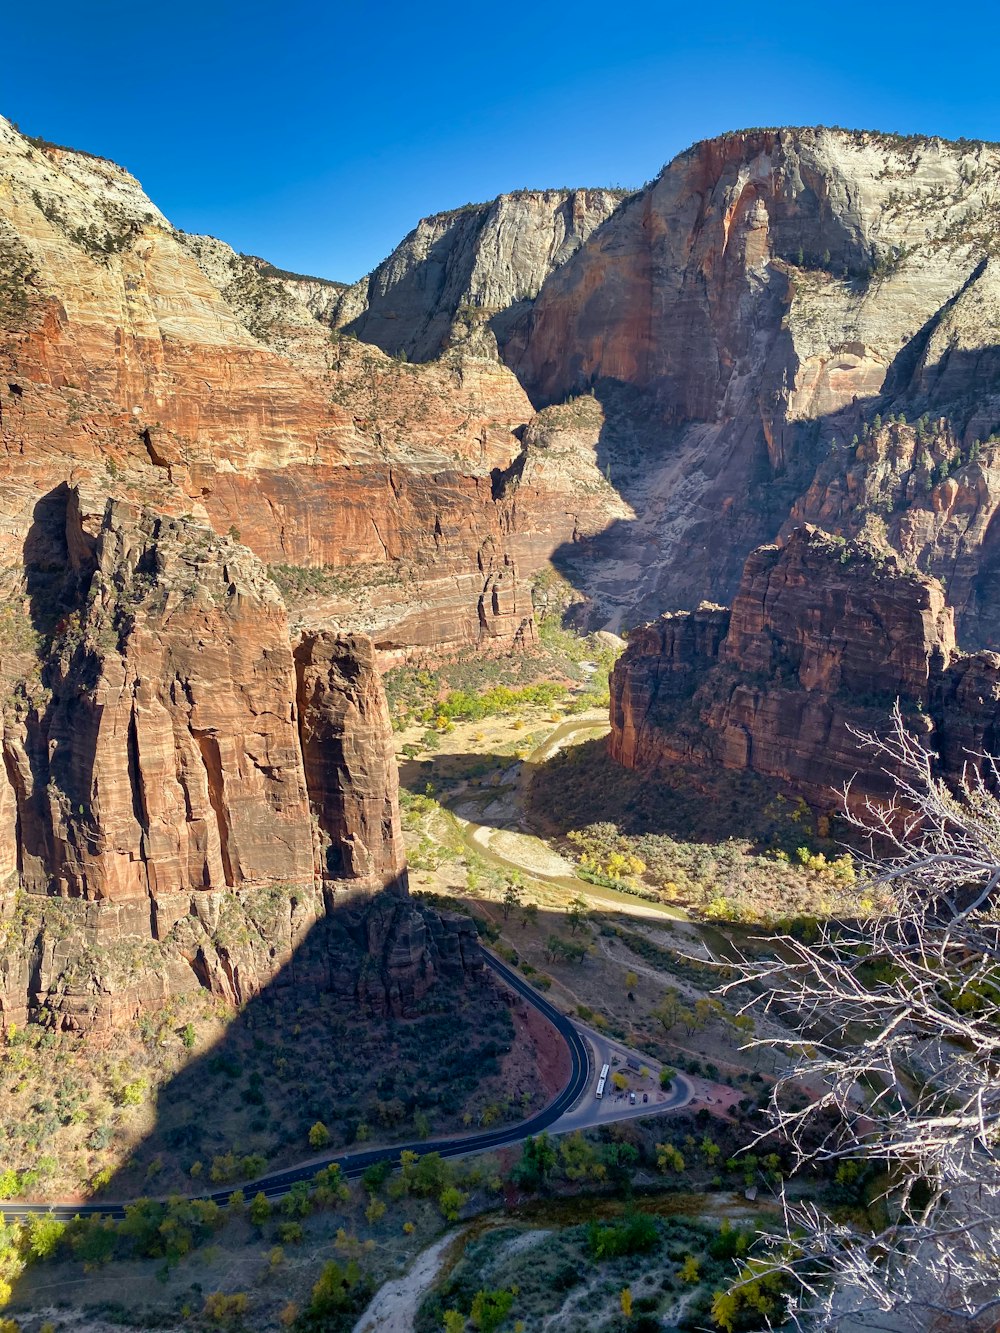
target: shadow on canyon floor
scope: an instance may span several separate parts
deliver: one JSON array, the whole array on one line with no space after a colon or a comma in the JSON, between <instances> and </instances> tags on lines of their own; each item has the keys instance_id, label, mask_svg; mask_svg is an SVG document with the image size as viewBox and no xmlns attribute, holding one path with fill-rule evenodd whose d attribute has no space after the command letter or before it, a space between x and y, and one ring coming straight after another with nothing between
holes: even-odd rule
<instances>
[{"instance_id":1,"label":"shadow on canyon floor","mask_svg":"<svg viewBox=\"0 0 1000 1333\"><path fill-rule=\"evenodd\" d=\"M628 836L661 835L688 843L716 844L731 839L745 839L756 850L783 848L793 851L807 835L815 842L812 819L803 805L787 798L776 784L753 773L672 764L651 775L628 770L609 757L605 737L575 743L542 762L518 761L509 755L476 753L437 755L432 759L410 759L399 766L402 787L416 797L430 790L447 809L467 814L470 800L476 803L475 823L503 829L527 826L541 836L558 839L587 825L611 822ZM515 767L522 794L518 808L501 799L505 793L500 779L513 780Z\"/></svg>"},{"instance_id":2,"label":"shadow on canyon floor","mask_svg":"<svg viewBox=\"0 0 1000 1333\"><path fill-rule=\"evenodd\" d=\"M158 1048L179 1068L158 1091L151 1109L154 1123L138 1138L125 1163L100 1189L96 1201L218 1190L294 1162L363 1142L406 1142L431 1133L461 1132L464 1112L501 1097L500 1066L514 1039L514 1024L488 975L475 960L475 927L466 922L463 939L455 923L419 899L384 893L374 896L352 895L308 928L288 960L254 994L245 974L266 975L267 929L254 942L266 957L253 957L249 928L218 930L214 940L220 982L229 976L241 1004L218 1000L216 1019L227 1023L220 1038L206 1049L188 1054L182 1046L198 1039L197 1024L186 1024L187 1011L182 1001L141 1017L132 1038ZM102 1130L107 1136L133 1133L142 1116L126 1102ZM317 1121L327 1128L319 1144L309 1139Z\"/></svg>"},{"instance_id":3,"label":"shadow on canyon floor","mask_svg":"<svg viewBox=\"0 0 1000 1333\"><path fill-rule=\"evenodd\" d=\"M329 1258L353 1253L364 1273L392 1276L443 1227L438 1189L407 1197L373 1186L373 1195L389 1204L386 1216L369 1210L369 1194L356 1187L346 1199L324 1181L309 1197L296 1196L259 1221L241 1205L204 1215L178 1196L231 1194L262 1169L252 1156L261 1134L254 1121L278 1121L288 1143L280 1155L285 1163L319 1158L342 1149L335 1136L327 1149L310 1146L307 1132L319 1119L337 1134L336 1104L352 1102L351 1127L364 1115L374 1143L421 1141L420 1114L430 1122L430 1132L468 1133L516 1122L539 1111L570 1075L568 1052L546 1023L526 1020L526 1006L517 1005L517 1030L523 1035L526 1023L540 1051L533 1068L522 1059L500 1089L494 1073L511 1043L512 1029L493 985L467 984L457 1001L454 982L430 994L425 1013L403 1019L358 1013L350 1001L325 1003L330 948L345 946L344 933L356 930L365 903L354 898L330 931L314 928L281 977L249 1001L214 1048L192 1057L164 1088L156 1103L156 1123L96 1200L169 1199L166 1203L144 1203L113 1229L93 1219L72 1227L50 1262L32 1263L19 1279L9 1311L27 1332L39 1333L47 1318L59 1326L69 1305L91 1317L136 1328L214 1327L200 1312L209 1291L250 1291L256 1320L271 1305L270 1327L278 1327L282 1306L311 1287ZM553 987L609 1032L665 1059L678 1057L652 1010L662 990L644 982L637 997L628 992L629 945L650 947L628 930L613 938L614 958L588 927L581 931L562 911L540 910L512 917L510 962L542 993ZM414 908L425 918L440 910L470 913L492 937L501 918L501 904L459 895L415 897ZM471 1176L499 1173L503 1159L492 1156L466 1162ZM341 1333L354 1323L303 1321L293 1327L313 1333ZM447 1101L471 1107L470 1124L443 1114ZM692 977L692 964L670 956L678 977ZM592 924L601 937L612 933L597 915ZM262 1323L233 1320L229 1327L263 1327ZM393 1115L388 1126L378 1119L380 1105ZM360 936L351 943L351 963L357 963ZM405 1227L417 1231L407 1252ZM268 1259L278 1245L281 1267ZM166 1028L177 1051L177 1032Z\"/></svg>"}]
</instances>

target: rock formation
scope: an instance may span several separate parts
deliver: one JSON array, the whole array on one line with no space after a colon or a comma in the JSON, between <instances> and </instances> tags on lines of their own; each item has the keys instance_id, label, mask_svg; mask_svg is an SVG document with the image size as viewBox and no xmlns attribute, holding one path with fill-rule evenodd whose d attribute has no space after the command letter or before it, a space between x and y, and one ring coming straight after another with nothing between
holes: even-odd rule
<instances>
[{"instance_id":1,"label":"rock formation","mask_svg":"<svg viewBox=\"0 0 1000 1333\"><path fill-rule=\"evenodd\" d=\"M398 876L405 860L398 804L398 786L390 713L376 668L373 644L365 636L327 633L306 635L295 649L298 719L305 778L320 840L317 871L330 880L354 879L390 882Z\"/></svg>"},{"instance_id":2,"label":"rock formation","mask_svg":"<svg viewBox=\"0 0 1000 1333\"><path fill-rule=\"evenodd\" d=\"M502 344L508 330L538 294L546 278L577 252L586 239L610 217L625 196L619 190L523 191L426 217L370 275L343 292L333 313L333 323L389 353L406 355L410 360L427 361L441 354L455 338L464 338L485 325Z\"/></svg>"},{"instance_id":3,"label":"rock formation","mask_svg":"<svg viewBox=\"0 0 1000 1333\"><path fill-rule=\"evenodd\" d=\"M956 649L952 614L939 581L905 567L896 555L863 543L848 543L808 526L793 530L783 546L764 546L750 555L732 611L710 606L666 616L634 633L612 676L610 754L629 768L645 769L673 761L718 764L768 775L824 811L838 808L842 790L851 783L851 802L888 798L894 790L892 774L863 751L855 732L886 732L894 701L899 700L909 726L940 755L942 773L955 777L985 753L996 753L1000 715L1000 657L992 653L960 654Z\"/></svg>"},{"instance_id":4,"label":"rock formation","mask_svg":"<svg viewBox=\"0 0 1000 1333\"><path fill-rule=\"evenodd\" d=\"M4 770L0 788L0 868L8 946L0 966L4 1013L50 1008L66 1023L105 1023L190 983L244 996L281 966L346 883L395 891L380 913L378 1003L403 1004L462 942L412 918L400 891L401 849L375 665L530 647L535 634L528 578L541 573L553 600L577 598L591 624L629 625L669 604L689 610L636 633L616 677L614 746L623 761L643 766L671 753L752 768L798 786L820 804L859 767L849 725L878 725L896 692L934 737L947 772L996 734L998 658L957 654L949 605L965 647L1000 645L1000 371L995 332L1000 306L995 250L1000 151L993 145L824 130L756 130L695 145L642 191L528 191L425 220L369 279L350 288L279 271L212 238L177 232L128 173L108 161L28 139L0 119L0 620ZM847 544L796 529L817 521ZM735 597L732 613L695 606Z\"/></svg>"},{"instance_id":5,"label":"rock formation","mask_svg":"<svg viewBox=\"0 0 1000 1333\"><path fill-rule=\"evenodd\" d=\"M596 601L595 624L618 608L627 617L733 598L748 552L806 520L853 537L873 523L906 557L940 577L957 612L963 642L976 647L1000 640L995 517L1000 486L995 428L1000 421L1000 374L995 331L1000 311L995 250L1000 152L995 145L832 130L752 130L697 144L671 162L650 186L627 200L545 283L521 327L512 330L503 350L537 406L593 389L605 409L600 462L636 515L591 544L591 559L569 546L556 560ZM900 429L889 439L880 428L890 416Z\"/></svg>"},{"instance_id":6,"label":"rock formation","mask_svg":"<svg viewBox=\"0 0 1000 1333\"><path fill-rule=\"evenodd\" d=\"M497 479L520 451L518 437L532 409L513 375L496 360L470 354L445 367L404 366L320 323L317 285L283 275L211 238L176 233L133 178L110 162L27 140L0 119L0 247L4 276L0 298L0 506L4 520L0 549L5 591L13 589L39 497L78 482L179 517L187 513L224 533L232 530L267 563L297 572L317 568L339 596L296 607L296 623L373 631L391 654L450 653L483 645L499 652L532 639L530 593L520 579L508 537L510 503Z\"/></svg>"},{"instance_id":7,"label":"rock formation","mask_svg":"<svg viewBox=\"0 0 1000 1333\"><path fill-rule=\"evenodd\" d=\"M388 892L377 909L352 908L353 931L368 932L381 962L363 970L365 1003L402 1012L443 972L474 963L470 928L426 917L408 903L391 724L371 641L361 634L309 633L292 652L284 603L249 549L193 520L166 517L123 500L109 500L100 519L85 491L62 494L63 555L57 579L41 580L30 565L27 607L37 637L21 653L37 655L33 670L25 665L4 719L0 846L9 872L0 905L7 939L0 968L0 1023L47 1015L66 1026L111 1028L144 1007L200 984L240 1003L288 966L296 947L326 914L341 912L343 896ZM327 947L329 983L351 994L363 975Z\"/></svg>"}]
</instances>

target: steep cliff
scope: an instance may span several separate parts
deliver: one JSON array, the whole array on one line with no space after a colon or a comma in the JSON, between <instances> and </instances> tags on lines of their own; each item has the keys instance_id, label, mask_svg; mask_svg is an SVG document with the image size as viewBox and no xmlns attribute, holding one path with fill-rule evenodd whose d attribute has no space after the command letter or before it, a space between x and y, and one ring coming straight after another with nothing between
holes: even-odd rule
<instances>
[{"instance_id":1,"label":"steep cliff","mask_svg":"<svg viewBox=\"0 0 1000 1333\"><path fill-rule=\"evenodd\" d=\"M520 581L508 537L510 508L494 478L515 459L530 406L514 376L495 359L469 355L445 367L403 366L375 349L332 333L316 316L320 285L288 277L212 238L177 233L127 172L102 159L31 143L0 119L0 252L5 260L0 306L0 511L0 579L13 588L40 497L77 481L167 513L190 514L224 533L231 529L266 562L300 572L316 568L340 592L335 604L296 605L302 623L377 631L397 655L486 647L506 651L532 636L530 594Z\"/></svg>"},{"instance_id":2,"label":"steep cliff","mask_svg":"<svg viewBox=\"0 0 1000 1333\"><path fill-rule=\"evenodd\" d=\"M567 261L619 206L624 195L618 190L522 191L422 219L391 255L368 276L342 293L333 315L334 324L394 355L405 354L410 360L427 361L439 355L456 339L461 340L485 325L501 344L511 326L536 297L546 278Z\"/></svg>"},{"instance_id":3,"label":"steep cliff","mask_svg":"<svg viewBox=\"0 0 1000 1333\"><path fill-rule=\"evenodd\" d=\"M366 1003L401 1010L419 999L436 977L474 958L474 942L465 927L419 913L408 901L391 725L371 642L364 635L311 634L292 651L284 602L249 549L189 519L170 518L120 499L108 501L101 517L84 491L62 493L62 560L53 530L28 571L29 592L23 610L34 630L0 653L5 682L1 844L8 873L0 897L5 943L0 965L0 1022L22 1022L30 1013L73 1027L113 1027L147 1006L201 985L240 1003L289 965L297 946L349 897L387 891L378 908L350 907L342 925L323 927L322 969L328 983L349 994L362 984ZM354 948L339 956L335 944L345 928L373 944L375 958L358 971Z\"/></svg>"},{"instance_id":4,"label":"steep cliff","mask_svg":"<svg viewBox=\"0 0 1000 1333\"><path fill-rule=\"evenodd\" d=\"M909 726L940 754L943 773L957 775L978 756L995 752L1000 720L1000 657L987 652L966 656L956 651L952 613L939 582L904 566L895 555L863 543L847 543L809 526L793 530L782 547L764 546L749 557L732 611L708 607L666 616L634 633L612 676L610 754L627 767L643 769L676 759L749 770L773 777L823 810L837 809L840 792L850 783L852 803L892 795L893 776L859 744L856 731L886 731L894 700L899 699Z\"/></svg>"},{"instance_id":5,"label":"steep cliff","mask_svg":"<svg viewBox=\"0 0 1000 1333\"><path fill-rule=\"evenodd\" d=\"M593 389L606 408L599 460L636 514L594 543L595 561L561 556L607 614L616 607L645 613L733 597L745 556L788 524L811 519L856 536L864 514L850 512L860 500L885 520L902 553L941 578L958 612L964 642L981 645L1000 634L1000 603L993 591L995 494L993 450L982 449L978 466L958 481L959 496L940 490L941 468L988 439L1000 419L1000 379L996 332L1000 316L995 257L1000 150L994 145L832 130L788 129L732 134L696 145L669 164L653 184L627 201L544 284L524 324L503 349L537 406ZM890 417L925 418L916 469L897 465L896 511L889 515L868 474L885 470L885 459L862 458L856 468L846 444ZM607 557L638 572L627 595L603 574Z\"/></svg>"}]
</instances>

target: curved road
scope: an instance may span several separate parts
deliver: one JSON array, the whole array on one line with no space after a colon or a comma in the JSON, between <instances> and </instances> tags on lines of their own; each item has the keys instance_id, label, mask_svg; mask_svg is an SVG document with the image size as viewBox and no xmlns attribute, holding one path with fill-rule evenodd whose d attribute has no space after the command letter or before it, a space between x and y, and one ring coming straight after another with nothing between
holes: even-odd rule
<instances>
[{"instance_id":1,"label":"curved road","mask_svg":"<svg viewBox=\"0 0 1000 1333\"><path fill-rule=\"evenodd\" d=\"M588 1047L576 1026L521 976L484 949L484 958L506 985L534 1007L552 1024L566 1043L571 1057L571 1075L565 1087L548 1105L528 1120L486 1132L345 1153L268 1174L242 1186L248 1196L261 1191L269 1200L285 1195L296 1182L311 1180L319 1170L337 1164L346 1179L358 1178L371 1165L386 1161L398 1166L402 1152L438 1153L443 1157L453 1157L510 1145L547 1129L563 1118L583 1096L591 1080L591 1061ZM50 1213L62 1219L97 1214L113 1218L124 1218L125 1203L40 1204L0 1202L0 1212L8 1219L36 1213ZM619 1115L603 1113L601 1122L676 1109L686 1104L693 1094L689 1083L678 1074L672 1098L653 1107L629 1107ZM225 1205L237 1184L210 1194L193 1196ZM582 1120L566 1128L585 1127Z\"/></svg>"}]
</instances>

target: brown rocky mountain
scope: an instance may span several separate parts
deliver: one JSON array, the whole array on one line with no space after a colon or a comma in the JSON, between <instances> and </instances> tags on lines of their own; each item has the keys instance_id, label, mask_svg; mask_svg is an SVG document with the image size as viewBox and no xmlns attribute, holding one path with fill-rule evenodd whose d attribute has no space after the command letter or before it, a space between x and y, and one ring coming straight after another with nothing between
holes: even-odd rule
<instances>
[{"instance_id":1,"label":"brown rocky mountain","mask_svg":"<svg viewBox=\"0 0 1000 1333\"><path fill-rule=\"evenodd\" d=\"M750 668L759 698L715 697L710 735L726 736L724 758L821 788L853 762L836 744L830 774L812 768L819 736L860 678L880 701L895 689L923 707L952 753L991 734L991 658L955 656L946 597L964 647L988 647L1000 633L997 507L1000 461L995 236L1000 150L991 145L820 130L749 131L694 146L642 191L528 191L425 220L369 279L350 288L281 272L212 238L178 233L127 172L104 160L28 139L0 119L0 675L4 697L0 840L9 944L0 963L5 1014L48 1006L70 1023L106 1022L172 988L206 983L236 997L257 988L344 885L402 884L390 747L376 667L467 652L511 653L535 642L530 580L554 566L573 586L592 625L618 625L682 606L693 615L638 636L617 680L622 758L647 763L659 744L642 702L664 654L690 683L704 666L715 683ZM752 587L738 593L748 619L693 611L703 598L731 599L749 552L810 522L871 544L893 576L852 583L833 585L827 559L766 607L767 632L752 629ZM428 938L396 896L378 957L410 960L371 983L383 997L414 995L440 958L473 954ZM829 659L803 634L841 600L855 641ZM873 676L870 638L887 622L901 633L898 654ZM774 634L807 670L791 685L765 651ZM256 894L277 905L266 928L251 928ZM227 911L246 928L219 932Z\"/></svg>"},{"instance_id":2,"label":"brown rocky mountain","mask_svg":"<svg viewBox=\"0 0 1000 1333\"><path fill-rule=\"evenodd\" d=\"M24 673L4 711L1 848L7 884L27 891L3 899L7 941L0 964L0 1017L18 1023L41 1008L66 1026L111 1026L167 996L201 984L239 1004L287 965L297 942L350 891L388 892L398 903L371 918L388 972L364 975L366 997L404 1005L418 999L435 977L426 917L408 907L391 724L371 641L361 634L304 633L293 654L284 604L258 561L245 547L191 520L167 518L124 500L108 500L100 519L77 489L52 498L64 517L64 532L46 531L48 578L33 565L28 607L33 628L20 645ZM431 936L457 931L454 953L475 958L472 929L435 918Z\"/></svg>"},{"instance_id":3,"label":"brown rocky mountain","mask_svg":"<svg viewBox=\"0 0 1000 1333\"><path fill-rule=\"evenodd\" d=\"M996 256L1000 151L996 145L824 129L749 130L698 144L672 161L648 187L624 198L585 191L586 201L603 201L543 274L560 232L545 197L528 193L424 221L371 277L347 294L335 320L375 345L420 356L500 352L537 408L595 399L553 455L514 456L507 490L518 510L510 539L526 572L548 556L591 601L591 624L624 623L670 608L733 598L748 552L804 521L886 542L943 581L964 643L971 647L1000 643L996 529L1000 427ZM574 464L614 486L615 503L594 521ZM544 456L542 491L528 479ZM508 227L516 221L522 239L513 249ZM522 253L530 281L512 263ZM529 427L536 446L547 435Z\"/></svg>"},{"instance_id":4,"label":"brown rocky mountain","mask_svg":"<svg viewBox=\"0 0 1000 1333\"><path fill-rule=\"evenodd\" d=\"M732 610L707 605L692 612L670 613L634 632L612 675L611 754L628 768L651 769L674 760L748 770L773 778L825 811L837 810L848 784L852 804L891 798L895 784L883 761L871 762L856 732L884 732L895 700L899 700L909 727L940 755L942 772L955 777L985 753L997 753L1000 731L1000 656L986 651L966 656L956 650L953 617L940 582L905 566L897 556L863 542L845 541L807 526L793 530L782 546L763 546L749 556Z\"/></svg>"},{"instance_id":5,"label":"brown rocky mountain","mask_svg":"<svg viewBox=\"0 0 1000 1333\"><path fill-rule=\"evenodd\" d=\"M431 367L404 365L322 324L338 288L281 273L212 239L178 234L127 173L108 161L28 139L0 120L0 438L0 585L7 604L0 623L0 673L4 686L0 846L6 943L0 967L0 1011L6 1020L45 1010L69 1026L106 1026L189 985L205 985L240 1001L288 964L295 944L347 889L390 887L398 902L363 926L381 966L365 969L366 998L400 1006L419 998L441 967L476 968L476 949L458 924L407 907L392 744L375 662L466 649L505 653L534 639L530 594L517 572L506 478L533 410L510 370L472 346ZM573 530L577 500L554 541Z\"/></svg>"},{"instance_id":6,"label":"brown rocky mountain","mask_svg":"<svg viewBox=\"0 0 1000 1333\"><path fill-rule=\"evenodd\" d=\"M654 183L628 200L545 283L528 316L502 349L537 406L593 389L605 410L598 441L599 464L634 511L634 521L614 524L593 543L562 552L564 568L596 598L601 617L620 607L625 619L732 597L748 552L798 522L813 521L849 536L868 531L940 578L954 607L963 643L979 647L1000 641L995 512L1000 483L997 237L1000 147L831 130L748 131L699 144L670 163Z\"/></svg>"}]
</instances>

